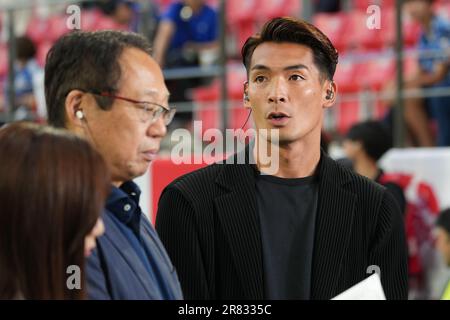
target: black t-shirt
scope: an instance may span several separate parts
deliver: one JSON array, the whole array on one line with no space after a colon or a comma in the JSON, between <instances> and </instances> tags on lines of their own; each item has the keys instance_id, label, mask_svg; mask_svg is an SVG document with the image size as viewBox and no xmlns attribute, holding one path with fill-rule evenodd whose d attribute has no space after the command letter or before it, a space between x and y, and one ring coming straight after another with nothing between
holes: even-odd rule
<instances>
[{"instance_id":1,"label":"black t-shirt","mask_svg":"<svg viewBox=\"0 0 450 320\"><path fill-rule=\"evenodd\" d=\"M264 270L265 296L268 299L310 299L311 272L315 227L315 222L318 199L318 182L316 176L292 179L281 178L263 174L257 176L256 183L258 210L260 219L263 252Z\"/></svg>"}]
</instances>

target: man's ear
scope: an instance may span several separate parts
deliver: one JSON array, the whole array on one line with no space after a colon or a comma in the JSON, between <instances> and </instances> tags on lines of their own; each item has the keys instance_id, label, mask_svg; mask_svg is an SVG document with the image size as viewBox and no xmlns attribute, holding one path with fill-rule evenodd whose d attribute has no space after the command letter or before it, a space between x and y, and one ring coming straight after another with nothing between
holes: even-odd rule
<instances>
[{"instance_id":1,"label":"man's ear","mask_svg":"<svg viewBox=\"0 0 450 320\"><path fill-rule=\"evenodd\" d=\"M244 92L243 96L244 106L246 109L251 109L251 105L248 90L249 85L248 81L245 81L244 84Z\"/></svg>"},{"instance_id":2,"label":"man's ear","mask_svg":"<svg viewBox=\"0 0 450 320\"><path fill-rule=\"evenodd\" d=\"M75 128L84 126L84 119L76 116L77 111L83 111L82 104L82 99L84 92L77 90L71 90L66 97L65 101L66 123L68 128Z\"/></svg>"},{"instance_id":3,"label":"man's ear","mask_svg":"<svg viewBox=\"0 0 450 320\"><path fill-rule=\"evenodd\" d=\"M325 108L329 108L333 106L335 104L337 96L337 86L335 82L331 80L326 80L325 83L325 87L323 101L323 107Z\"/></svg>"}]
</instances>

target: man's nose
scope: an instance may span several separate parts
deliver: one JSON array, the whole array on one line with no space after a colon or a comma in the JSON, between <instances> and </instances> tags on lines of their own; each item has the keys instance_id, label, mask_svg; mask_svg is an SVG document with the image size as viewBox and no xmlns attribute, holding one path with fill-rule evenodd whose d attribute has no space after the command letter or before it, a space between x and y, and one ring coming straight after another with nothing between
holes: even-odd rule
<instances>
[{"instance_id":1,"label":"man's nose","mask_svg":"<svg viewBox=\"0 0 450 320\"><path fill-rule=\"evenodd\" d=\"M274 103L287 102L287 87L286 89L287 84L286 84L285 80L280 77L274 79L270 91L268 98L269 103Z\"/></svg>"},{"instance_id":2,"label":"man's nose","mask_svg":"<svg viewBox=\"0 0 450 320\"><path fill-rule=\"evenodd\" d=\"M162 138L166 135L167 131L167 126L165 125L163 117L161 117L158 119L153 123L149 125L148 130L148 134L152 137L158 138Z\"/></svg>"}]
</instances>

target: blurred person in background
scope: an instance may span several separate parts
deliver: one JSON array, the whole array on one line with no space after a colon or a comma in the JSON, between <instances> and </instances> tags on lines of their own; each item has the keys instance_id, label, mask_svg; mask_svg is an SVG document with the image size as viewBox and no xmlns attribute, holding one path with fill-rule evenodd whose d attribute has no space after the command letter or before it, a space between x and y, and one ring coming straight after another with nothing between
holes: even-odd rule
<instances>
[{"instance_id":1,"label":"blurred person in background","mask_svg":"<svg viewBox=\"0 0 450 320\"><path fill-rule=\"evenodd\" d=\"M134 2L127 0L110 0L106 1L100 2L100 6L105 14L106 14L112 18L114 22L121 26L123 26L127 29L131 28L134 16Z\"/></svg>"},{"instance_id":2,"label":"blurred person in background","mask_svg":"<svg viewBox=\"0 0 450 320\"><path fill-rule=\"evenodd\" d=\"M341 9L341 1L339 0L313 0L314 12L319 13L317 12L328 13L332 13L339 12Z\"/></svg>"},{"instance_id":3,"label":"blurred person in background","mask_svg":"<svg viewBox=\"0 0 450 320\"><path fill-rule=\"evenodd\" d=\"M13 106L15 120L31 120L36 118L37 106L37 96L42 93L36 92L36 91L43 88L43 84L39 85L38 81L42 82L43 78L42 76L43 72L42 68L38 64L36 60L36 46L30 38L26 36L22 36L17 38L16 39L16 59L14 65L14 70L15 76L14 80L15 98L15 106ZM6 84L5 92L8 92L8 87Z\"/></svg>"},{"instance_id":4,"label":"blurred person in background","mask_svg":"<svg viewBox=\"0 0 450 320\"><path fill-rule=\"evenodd\" d=\"M396 200L403 214L405 213L406 203L404 192L400 186L394 182L383 180L384 172L378 165L378 160L393 146L392 137L388 129L381 123L377 121L366 121L352 126L347 133L343 145L347 158L351 161L353 169L359 174L385 186L391 193Z\"/></svg>"},{"instance_id":5,"label":"blurred person in background","mask_svg":"<svg viewBox=\"0 0 450 320\"><path fill-rule=\"evenodd\" d=\"M2 206L0 213L0 299L82 299L86 297L85 274L85 259L95 247L95 239L103 234L104 227L100 215L110 188L109 174L102 158L86 141L65 131L29 123L13 123L0 128L0 199ZM68 266L79 266L81 288L70 290L67 286Z\"/></svg>"},{"instance_id":6,"label":"blurred person in background","mask_svg":"<svg viewBox=\"0 0 450 320\"><path fill-rule=\"evenodd\" d=\"M154 43L154 58L159 63L162 68L172 68L195 67L213 64L217 56L216 51L218 47L218 37L219 27L218 16L215 10L206 4L204 0L186 0L174 2L170 5L165 13L161 16ZM171 100L174 102L182 102L191 100L187 90L206 84L211 80L209 78L187 78L189 79L168 80L167 85L171 93ZM192 112L184 112L177 114L177 119L185 124L192 120Z\"/></svg>"},{"instance_id":7,"label":"blurred person in background","mask_svg":"<svg viewBox=\"0 0 450 320\"><path fill-rule=\"evenodd\" d=\"M134 33L115 31L81 32L68 33L58 40L47 55L45 71L45 85L49 124L58 127L65 128L88 140L104 158L112 176L112 189L107 199L103 216L106 229L104 236L97 240L97 248L89 258L87 266L88 294L90 299L182 299L182 294L176 272L156 232L139 204L141 190L132 180L144 175L159 151L161 141L167 131L166 127L173 118L175 110L168 105L169 94L160 67L150 55L150 43L142 36Z\"/></svg>"},{"instance_id":8,"label":"blurred person in background","mask_svg":"<svg viewBox=\"0 0 450 320\"><path fill-rule=\"evenodd\" d=\"M411 17L421 25L422 29L418 44L417 49L421 51L434 51L421 53L418 59L419 67L417 73L406 80L405 85L406 89L439 88L450 87L449 57L450 55L450 22L442 17L433 12L433 0L405 0L404 7ZM450 146L450 96L434 96L436 97L415 98L406 99L405 116L407 122L414 131L418 134L423 146L429 146L435 144L432 139L428 126L427 113L425 107L426 106L437 124L437 135L436 144L439 146Z\"/></svg>"},{"instance_id":9,"label":"blurred person in background","mask_svg":"<svg viewBox=\"0 0 450 320\"><path fill-rule=\"evenodd\" d=\"M446 265L446 266L450 267L450 208L442 211L436 221L436 227L435 231L436 237L436 247L440 253ZM450 300L450 280L446 283L441 299L444 300Z\"/></svg>"}]
</instances>

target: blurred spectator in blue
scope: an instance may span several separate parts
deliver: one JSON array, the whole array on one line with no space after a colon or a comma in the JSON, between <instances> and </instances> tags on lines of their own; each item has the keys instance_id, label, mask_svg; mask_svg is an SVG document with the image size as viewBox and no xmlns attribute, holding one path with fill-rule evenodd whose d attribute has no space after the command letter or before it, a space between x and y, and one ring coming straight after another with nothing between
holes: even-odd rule
<instances>
[{"instance_id":1,"label":"blurred spectator in blue","mask_svg":"<svg viewBox=\"0 0 450 320\"><path fill-rule=\"evenodd\" d=\"M385 186L391 193L397 201L402 213L405 213L406 205L406 200L402 188L394 182L386 181L383 170L379 168L377 162L392 146L392 137L388 129L381 123L377 121L366 121L352 126L347 133L343 145L347 157L351 162L353 169L357 173Z\"/></svg>"},{"instance_id":2,"label":"blurred spectator in blue","mask_svg":"<svg viewBox=\"0 0 450 320\"><path fill-rule=\"evenodd\" d=\"M23 36L16 38L16 59L14 65L14 73L15 105L13 107L15 120L30 120L34 119L37 105L36 96L39 94L35 91L40 87L43 88L43 86L38 86L38 82L42 81L43 69L38 64L36 58L36 47L32 40L26 36ZM8 92L8 85L6 82L5 87L5 92Z\"/></svg>"},{"instance_id":3,"label":"blurred spectator in blue","mask_svg":"<svg viewBox=\"0 0 450 320\"><path fill-rule=\"evenodd\" d=\"M441 254L443 258L446 265L450 267L450 208L442 211L436 221L436 247ZM450 300L450 279L446 285L442 295L442 300Z\"/></svg>"},{"instance_id":4,"label":"blurred spectator in blue","mask_svg":"<svg viewBox=\"0 0 450 320\"><path fill-rule=\"evenodd\" d=\"M213 64L217 56L216 54L218 46L218 16L215 10L206 4L204 0L185 0L183 1L178 1L170 5L167 10L161 17L154 43L154 58L159 63L162 68L172 68L195 67ZM190 79L170 80L166 81L167 85L171 94L171 101L178 102L191 100L188 93L188 89L194 88L209 83L210 78L188 78ZM176 114L176 120L189 123L192 119L192 112Z\"/></svg>"},{"instance_id":5,"label":"blurred spectator in blue","mask_svg":"<svg viewBox=\"0 0 450 320\"><path fill-rule=\"evenodd\" d=\"M434 14L432 6L434 0L407 0L405 3L405 8L412 18L421 24L422 30L418 44L418 49L422 51L432 51L432 55L425 53L420 55L419 60L419 69L416 75L407 80L405 86L408 88L437 88L450 87L449 56L450 42L450 22L439 16ZM425 102L437 124L437 145L442 146L450 146L450 96L441 96L426 98Z\"/></svg>"}]
</instances>

